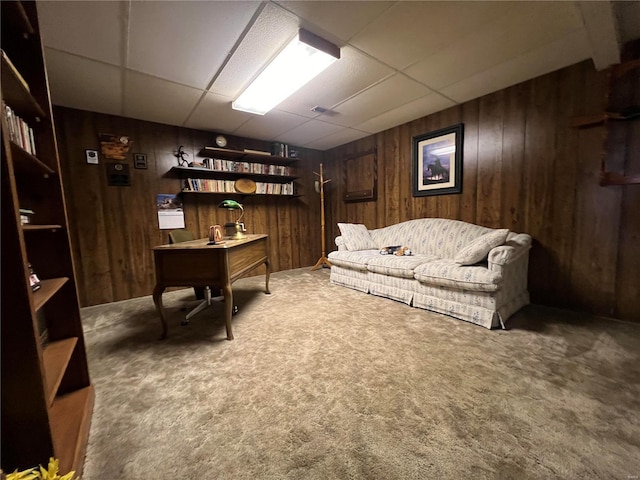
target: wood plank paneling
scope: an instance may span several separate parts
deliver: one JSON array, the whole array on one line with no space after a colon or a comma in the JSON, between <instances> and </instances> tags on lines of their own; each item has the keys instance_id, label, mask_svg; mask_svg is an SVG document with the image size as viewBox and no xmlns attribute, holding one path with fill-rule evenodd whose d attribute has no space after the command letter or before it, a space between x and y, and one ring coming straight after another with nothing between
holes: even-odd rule
<instances>
[{"instance_id":1,"label":"wood plank paneling","mask_svg":"<svg viewBox=\"0 0 640 480\"><path fill-rule=\"evenodd\" d=\"M211 141L213 133L58 107L55 113L72 239L81 306L86 306L132 298L151 294L155 280L152 246L168 243L168 230L159 230L155 202L157 193L177 193L181 188L180 180L165 175L177 162L174 153L179 145L183 146L190 162L197 157L198 152ZM320 213L313 188L311 168L322 161L322 152L299 148L301 159L292 166L299 177L299 191L313 198L245 197L245 224L249 232L269 234L273 271L312 266L320 255ZM88 165L85 159L85 149L99 149L98 133L111 133L130 136L134 142L125 162L130 166L131 187L113 187L107 185L106 164L111 162L100 155L100 165ZM207 236L210 225L234 220L236 215L217 207L224 195L184 195L185 226L199 238ZM133 169L133 153L147 153L148 169ZM267 147L266 143L250 139L232 138L238 145L249 148Z\"/></svg>"},{"instance_id":2,"label":"wood plank paneling","mask_svg":"<svg viewBox=\"0 0 640 480\"><path fill-rule=\"evenodd\" d=\"M354 147L368 141L378 145L379 194L378 201L363 203L358 210L344 203L340 195L328 195L330 216L326 228L333 233L328 250L335 249L334 238L339 232L335 225L337 221L358 223L375 218L375 225L366 224L369 228L386 226L411 218L444 217L531 234L535 240L530 259L529 289L534 302L554 306L568 307L640 322L640 217L636 212L640 196L639 185L600 187L598 179L603 142L603 128L577 129L568 127L570 117L603 111L606 88L606 72L596 72L590 62L584 62L414 121L325 152L326 167L340 183L341 161ZM465 125L462 194L413 198L411 190L411 137L461 122ZM609 154L616 158L624 157L626 172L640 172L638 121L628 131L625 144L613 145Z\"/></svg>"}]
</instances>

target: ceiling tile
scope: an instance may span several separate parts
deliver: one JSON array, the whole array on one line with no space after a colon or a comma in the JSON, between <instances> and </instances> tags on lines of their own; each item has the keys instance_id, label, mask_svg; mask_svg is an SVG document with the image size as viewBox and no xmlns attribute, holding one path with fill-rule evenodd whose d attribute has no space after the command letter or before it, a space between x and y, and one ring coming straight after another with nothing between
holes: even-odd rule
<instances>
[{"instance_id":1,"label":"ceiling tile","mask_svg":"<svg viewBox=\"0 0 640 480\"><path fill-rule=\"evenodd\" d=\"M84 110L117 115L122 115L122 92L121 69L118 67L61 52L56 50L45 49L46 64L52 101L53 104ZM73 75L66 74L73 71Z\"/></svg>"},{"instance_id":2,"label":"ceiling tile","mask_svg":"<svg viewBox=\"0 0 640 480\"><path fill-rule=\"evenodd\" d=\"M335 133L314 141L310 142L304 146L307 148L322 150L333 148L365 137L370 135L371 133L348 128L345 128Z\"/></svg>"},{"instance_id":3,"label":"ceiling tile","mask_svg":"<svg viewBox=\"0 0 640 480\"><path fill-rule=\"evenodd\" d=\"M358 130L368 131L372 133L376 133L411 121L445 109L455 105L453 101L437 93L432 93L427 95L399 107L395 108L355 126Z\"/></svg>"},{"instance_id":4,"label":"ceiling tile","mask_svg":"<svg viewBox=\"0 0 640 480\"><path fill-rule=\"evenodd\" d=\"M317 105L327 108L345 101L359 92L394 74L394 70L350 47L346 46L341 49L341 58L291 96L278 105L277 109L312 117L317 115L309 110Z\"/></svg>"},{"instance_id":5,"label":"ceiling tile","mask_svg":"<svg viewBox=\"0 0 640 480\"><path fill-rule=\"evenodd\" d=\"M334 40L323 35L325 32L343 41L348 41L353 35L361 30L372 21L378 17L395 2L385 1L294 1L276 2L295 14L303 20L302 27L307 28L314 26L319 27L322 31L313 28L314 33L322 36L328 40Z\"/></svg>"},{"instance_id":6,"label":"ceiling tile","mask_svg":"<svg viewBox=\"0 0 640 480\"><path fill-rule=\"evenodd\" d=\"M581 30L556 41L489 69L440 90L445 95L461 103L496 91L527 80L571 65L589 57L588 41L585 32Z\"/></svg>"},{"instance_id":7,"label":"ceiling tile","mask_svg":"<svg viewBox=\"0 0 640 480\"><path fill-rule=\"evenodd\" d=\"M122 61L123 46L121 40L124 36L125 28L121 20L125 7L125 2L115 1L95 1L89 2L67 1L58 1L54 2L38 2L37 6L41 35L44 44L48 47L116 65L121 65Z\"/></svg>"},{"instance_id":8,"label":"ceiling tile","mask_svg":"<svg viewBox=\"0 0 640 480\"><path fill-rule=\"evenodd\" d=\"M274 4L267 4L251 28L210 89L211 93L217 93L235 99L249 83L287 43L298 32L298 18Z\"/></svg>"},{"instance_id":9,"label":"ceiling tile","mask_svg":"<svg viewBox=\"0 0 640 480\"><path fill-rule=\"evenodd\" d=\"M231 98L211 93L207 93L197 106L184 125L190 128L227 133L231 133L236 129L251 119L252 115L248 113L238 111L231 109Z\"/></svg>"},{"instance_id":10,"label":"ceiling tile","mask_svg":"<svg viewBox=\"0 0 640 480\"><path fill-rule=\"evenodd\" d=\"M510 10L508 15L503 15L465 36L460 37L445 48L406 69L404 73L434 89L438 89L487 69L558 39L581 28L580 18L572 2L522 2Z\"/></svg>"},{"instance_id":11,"label":"ceiling tile","mask_svg":"<svg viewBox=\"0 0 640 480\"><path fill-rule=\"evenodd\" d=\"M128 68L190 86L204 89L226 58L237 39L246 27L260 2L236 1L232 2L170 1L133 1L131 5L129 33L129 43Z\"/></svg>"},{"instance_id":12,"label":"ceiling tile","mask_svg":"<svg viewBox=\"0 0 640 480\"><path fill-rule=\"evenodd\" d=\"M251 115L250 121L248 121L232 132L234 135L265 140L271 140L286 132L295 128L309 120L306 118L286 112L273 110L262 116L256 115Z\"/></svg>"},{"instance_id":13,"label":"ceiling tile","mask_svg":"<svg viewBox=\"0 0 640 480\"><path fill-rule=\"evenodd\" d=\"M374 117L382 114L398 106L403 105L432 92L428 88L401 74L397 74L337 106L330 109L338 113L322 119L327 122L345 126L351 126L358 125Z\"/></svg>"},{"instance_id":14,"label":"ceiling tile","mask_svg":"<svg viewBox=\"0 0 640 480\"><path fill-rule=\"evenodd\" d=\"M275 140L291 144L297 146L305 146L311 142L334 133L342 129L339 126L330 124L319 120L310 120L305 123L278 136Z\"/></svg>"},{"instance_id":15,"label":"ceiling tile","mask_svg":"<svg viewBox=\"0 0 640 480\"><path fill-rule=\"evenodd\" d=\"M204 91L169 82L157 78L131 71L127 71L125 75L125 94L124 115L131 118L136 118L149 120L170 125L183 125L183 123L202 95Z\"/></svg>"},{"instance_id":16,"label":"ceiling tile","mask_svg":"<svg viewBox=\"0 0 640 480\"><path fill-rule=\"evenodd\" d=\"M422 58L438 51L468 32L489 21L497 15L513 7L515 2L429 2L398 2L353 38L350 43L372 56L395 68L402 69Z\"/></svg>"}]
</instances>

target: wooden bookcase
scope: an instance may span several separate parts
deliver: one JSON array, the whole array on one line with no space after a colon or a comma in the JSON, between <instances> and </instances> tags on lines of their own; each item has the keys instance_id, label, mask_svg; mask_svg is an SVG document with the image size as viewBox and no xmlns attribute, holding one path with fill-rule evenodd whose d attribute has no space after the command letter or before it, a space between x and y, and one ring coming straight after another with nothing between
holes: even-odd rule
<instances>
[{"instance_id":1,"label":"wooden bookcase","mask_svg":"<svg viewBox=\"0 0 640 480\"><path fill-rule=\"evenodd\" d=\"M240 171L220 165L216 168L192 167L186 167L176 166L171 169L171 174L183 179L182 193L212 194L226 196L266 195L290 197L297 197L295 181L298 177L287 173L277 173L286 168L290 172L291 165L297 162L297 158L282 157L214 147L205 147L199 152L200 162L208 158L212 160L227 161L237 165L244 164L253 167L264 169L261 173L254 171ZM201 190L194 189L192 183L200 179L235 183L234 181L242 178L251 179L257 183L270 184L274 186L289 184L292 190L285 193L273 193L259 192L250 194L234 191L229 184L227 191L211 191L216 188L209 182L200 182ZM272 173L269 173L269 166L273 166Z\"/></svg>"},{"instance_id":2,"label":"wooden bookcase","mask_svg":"<svg viewBox=\"0 0 640 480\"><path fill-rule=\"evenodd\" d=\"M94 390L90 381L77 294L57 147L35 2L1 1L2 40L1 78L2 109L2 234L1 381L1 467L5 472L48 464L49 457L59 458L61 473L82 471L94 399ZM34 131L29 145L28 129L19 130L27 138L16 139L16 123L8 117L6 106ZM31 291L29 263L42 282L39 290ZM20 208L34 210L30 225L22 225Z\"/></svg>"}]
</instances>

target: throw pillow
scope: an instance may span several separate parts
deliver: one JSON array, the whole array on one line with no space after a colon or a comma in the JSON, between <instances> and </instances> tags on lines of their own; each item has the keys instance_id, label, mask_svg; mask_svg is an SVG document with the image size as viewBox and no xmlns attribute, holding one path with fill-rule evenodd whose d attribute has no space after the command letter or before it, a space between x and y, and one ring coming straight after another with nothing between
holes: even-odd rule
<instances>
[{"instance_id":1,"label":"throw pillow","mask_svg":"<svg viewBox=\"0 0 640 480\"><path fill-rule=\"evenodd\" d=\"M482 235L471 242L459 251L454 258L454 262L463 265L471 265L479 262L485 259L492 248L502 245L506 240L509 230L507 229L499 229Z\"/></svg>"},{"instance_id":2,"label":"throw pillow","mask_svg":"<svg viewBox=\"0 0 640 480\"><path fill-rule=\"evenodd\" d=\"M365 225L359 224L337 223L345 243L347 250L351 251L373 249L377 249Z\"/></svg>"}]
</instances>

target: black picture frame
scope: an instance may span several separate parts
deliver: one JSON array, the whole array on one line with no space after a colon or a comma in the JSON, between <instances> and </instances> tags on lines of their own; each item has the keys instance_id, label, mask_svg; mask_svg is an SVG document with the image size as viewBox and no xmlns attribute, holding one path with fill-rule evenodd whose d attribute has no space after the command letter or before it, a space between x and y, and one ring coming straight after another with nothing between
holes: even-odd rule
<instances>
[{"instance_id":1,"label":"black picture frame","mask_svg":"<svg viewBox=\"0 0 640 480\"><path fill-rule=\"evenodd\" d=\"M144 154L137 153L133 155L134 161L134 168L139 169L147 169L147 156L148 155Z\"/></svg>"},{"instance_id":2,"label":"black picture frame","mask_svg":"<svg viewBox=\"0 0 640 480\"><path fill-rule=\"evenodd\" d=\"M412 137L412 189L414 197L449 194L459 194L462 190L463 144L464 127L462 123L453 126Z\"/></svg>"}]
</instances>

